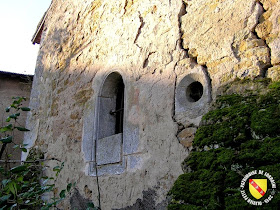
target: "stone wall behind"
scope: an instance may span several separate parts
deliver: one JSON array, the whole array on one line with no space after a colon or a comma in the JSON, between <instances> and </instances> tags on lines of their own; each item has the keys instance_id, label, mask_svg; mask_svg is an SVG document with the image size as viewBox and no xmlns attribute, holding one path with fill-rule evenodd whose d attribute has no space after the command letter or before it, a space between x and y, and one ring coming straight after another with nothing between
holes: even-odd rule
<instances>
[{"instance_id":1,"label":"stone wall behind","mask_svg":"<svg viewBox=\"0 0 280 210\"><path fill-rule=\"evenodd\" d=\"M121 74L125 84L126 94L126 123L137 129L138 141L137 151L130 156L124 156L126 170L120 174L106 174L99 177L101 192L102 209L138 208L157 209L166 207L166 195L178 175L182 173L181 164L191 148L191 141L202 115L207 111L209 103L215 98L219 87L236 78L257 77L267 77L279 80L280 51L279 28L279 1L231 0L187 0L183 1L175 0L166 1L130 0L113 1L105 0L83 0L77 1L63 0L54 0L47 17L36 68L31 100L32 114L29 119L29 127L33 130L25 137L30 144L42 150L47 158L55 158L65 162L65 166L58 180L58 184L62 189L69 182L77 181L77 190L75 196L97 201L96 177L87 174L89 165L86 161L83 145L83 139L86 134L84 127L89 115L95 116L96 100L105 77L110 73L116 71ZM199 81L203 86L203 97L196 102L186 101L181 93L193 81ZM62 204L67 206L71 204L66 201ZM50 166L57 163L49 162Z\"/></svg>"},{"instance_id":2,"label":"stone wall behind","mask_svg":"<svg viewBox=\"0 0 280 210\"><path fill-rule=\"evenodd\" d=\"M1 127L8 125L6 119L11 113L5 112L5 109L11 105L14 100L13 97L26 97L26 101L23 101L22 105L28 107L30 97L32 82L32 76L23 75L14 73L6 72L0 72L0 121ZM14 160L20 161L21 157L21 150L14 150L13 147L15 145L8 145L7 150L7 154L13 154L9 159ZM14 136L14 143L20 144L23 142L24 134L25 133L21 132L15 131ZM25 126L25 122L27 117L27 113L22 111L20 116L17 121L23 128Z\"/></svg>"}]
</instances>

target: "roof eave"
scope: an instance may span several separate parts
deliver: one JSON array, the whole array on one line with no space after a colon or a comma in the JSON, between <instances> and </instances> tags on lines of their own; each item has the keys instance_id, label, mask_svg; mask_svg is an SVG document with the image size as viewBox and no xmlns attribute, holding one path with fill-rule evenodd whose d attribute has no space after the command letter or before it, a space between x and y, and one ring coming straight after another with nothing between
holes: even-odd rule
<instances>
[{"instance_id":1,"label":"roof eave","mask_svg":"<svg viewBox=\"0 0 280 210\"><path fill-rule=\"evenodd\" d=\"M40 44L41 40L41 36L44 28L46 18L50 9L52 5L53 1L52 1L49 7L46 12L45 12L38 25L37 26L36 30L31 40L32 44Z\"/></svg>"}]
</instances>

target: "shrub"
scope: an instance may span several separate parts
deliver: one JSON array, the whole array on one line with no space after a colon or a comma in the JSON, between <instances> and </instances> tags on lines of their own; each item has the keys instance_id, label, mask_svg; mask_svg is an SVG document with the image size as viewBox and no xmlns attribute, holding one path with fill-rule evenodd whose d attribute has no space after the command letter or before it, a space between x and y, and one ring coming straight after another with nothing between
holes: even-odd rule
<instances>
[{"instance_id":1,"label":"shrub","mask_svg":"<svg viewBox=\"0 0 280 210\"><path fill-rule=\"evenodd\" d=\"M19 162L19 164L11 168L9 163L18 161L11 160L11 155L5 155L4 164L0 166L1 179L0 188L0 209L47 209L54 207L66 197L70 192L73 187L73 183L69 183L65 189L61 190L58 196L55 192L55 182L56 178L63 168L64 162L52 169L56 176L52 177L44 176L42 172L44 165L44 159L42 154L38 151L32 150L29 154L27 161ZM20 116L22 112L30 111L30 108L22 106L22 101L27 100L23 97L15 97L10 107L6 108L6 112L10 113L6 120L7 125L0 128L0 141L2 145L0 153L0 161L3 155L6 151L8 145L12 145L14 149L19 150L23 152L27 152L26 145L22 144L16 144L14 140L15 132L26 132L30 130L20 125L17 120ZM50 200L46 201L42 199L43 195L52 192L52 196Z\"/></svg>"},{"instance_id":2,"label":"shrub","mask_svg":"<svg viewBox=\"0 0 280 210\"><path fill-rule=\"evenodd\" d=\"M256 209L256 207L249 204L242 198L240 191L240 183L245 174L253 170L262 170L268 172L276 181L276 185L280 187L280 165L279 161L280 155L280 82L274 83L267 85L267 81L262 87L266 87L266 89L258 92L248 91L244 94L229 94L219 97L209 112L202 118L202 123L195 136L193 144L194 148L190 154L183 163L184 173L178 178L170 192L172 200L168 207L170 209L236 209L240 208L245 209ZM280 196L278 189L271 202L262 206L262 208L273 209L277 209L280 205ZM269 195L265 194L264 198Z\"/></svg>"}]
</instances>

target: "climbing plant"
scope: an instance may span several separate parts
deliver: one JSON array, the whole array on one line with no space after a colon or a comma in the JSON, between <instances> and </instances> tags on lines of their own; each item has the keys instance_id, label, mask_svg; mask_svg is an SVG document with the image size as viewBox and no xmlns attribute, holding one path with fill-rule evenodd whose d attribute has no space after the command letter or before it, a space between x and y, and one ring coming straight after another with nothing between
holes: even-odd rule
<instances>
[{"instance_id":1,"label":"climbing plant","mask_svg":"<svg viewBox=\"0 0 280 210\"><path fill-rule=\"evenodd\" d=\"M57 193L57 189L55 185L56 178L63 168L64 163L61 163L52 169L54 173L54 176L45 176L42 172L45 166L44 163L45 159L41 153L35 150L31 150L27 160L22 162L15 161L11 159L11 154L8 154L7 149L9 145L15 150L19 150L22 152L27 152L26 145L21 143L17 144L14 138L16 132L27 132L29 130L18 123L18 119L22 112L30 111L29 107L23 107L21 103L27 99L23 97L15 97L12 104L5 111L9 114L6 120L6 125L0 128L0 140L1 144L0 157L1 162L0 169L0 176L1 180L0 187L0 210L9 209L36 209L40 208L43 209L56 208L57 204L62 201L73 188L74 184L69 183L66 188ZM42 198L47 194L51 195L51 198L47 201ZM13 163L13 167L9 166Z\"/></svg>"},{"instance_id":2,"label":"climbing plant","mask_svg":"<svg viewBox=\"0 0 280 210\"><path fill-rule=\"evenodd\" d=\"M280 186L280 91L280 82L271 83L267 80L254 81L248 80L238 80L224 88L224 95L218 97L211 110L204 116L200 127L195 135L193 144L194 148L182 164L184 172L176 181L169 193L172 199L168 207L170 209L257 209L277 209L280 205L280 196L279 192ZM262 170L270 174L276 182L277 188L272 200L268 203L264 204L260 207L248 204L241 196L240 187L241 181L246 174L253 170ZM272 188L268 180L268 192ZM267 198L270 193L266 193L263 199ZM254 199L248 192L247 194L249 198ZM244 188L248 189L248 182ZM243 90L238 92L235 89Z\"/></svg>"}]
</instances>

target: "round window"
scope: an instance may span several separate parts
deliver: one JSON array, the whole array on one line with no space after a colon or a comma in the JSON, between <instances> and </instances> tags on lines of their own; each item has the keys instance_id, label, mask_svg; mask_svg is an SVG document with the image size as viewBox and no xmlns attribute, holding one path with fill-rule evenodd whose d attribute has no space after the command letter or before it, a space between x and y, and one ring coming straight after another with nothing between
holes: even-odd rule
<instances>
[{"instance_id":1,"label":"round window","mask_svg":"<svg viewBox=\"0 0 280 210\"><path fill-rule=\"evenodd\" d=\"M196 81L197 82L192 82L186 89L186 96L188 101L191 102L196 102L202 97L203 93L203 86L200 82Z\"/></svg>"}]
</instances>

